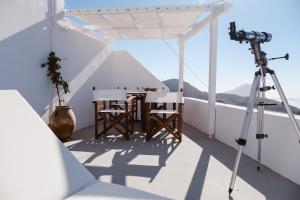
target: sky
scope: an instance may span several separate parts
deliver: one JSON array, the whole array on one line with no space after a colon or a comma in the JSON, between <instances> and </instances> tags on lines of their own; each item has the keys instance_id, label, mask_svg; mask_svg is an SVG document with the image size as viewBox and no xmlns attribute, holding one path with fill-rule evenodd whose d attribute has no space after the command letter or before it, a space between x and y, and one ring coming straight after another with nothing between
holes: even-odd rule
<instances>
[{"instance_id":1,"label":"sky","mask_svg":"<svg viewBox=\"0 0 300 200\"><path fill-rule=\"evenodd\" d=\"M238 30L268 32L272 34L272 41L267 43L262 44L262 50L266 52L269 57L283 56L287 52L290 56L290 60L287 61L283 59L269 62L269 67L274 69L285 93L288 98L300 98L300 1L296 0L253 0L249 1L241 0L227 0L226 2L233 5L229 11L219 17L218 38L217 82L217 92L226 92L246 83L251 84L253 79L253 75L257 68L255 67L253 55L249 51L249 44L241 44L235 41L230 40L228 33L229 22L235 21ZM140 62L156 76L161 80L173 78L178 78L178 59L163 40L120 40L113 43L114 50L127 50ZM185 61L193 71L192 73L186 66L184 78L185 80L201 90L207 91L209 64L209 27L207 27L185 43ZM190 4L194 5L204 3L211 3L217 1L199 0L130 0L66 0L65 5L66 8L104 8L133 7L173 5L186 5ZM178 51L178 40L167 40L166 42L176 51ZM272 92L267 97L277 97L276 93ZM268 82L272 84L269 78Z\"/></svg>"}]
</instances>

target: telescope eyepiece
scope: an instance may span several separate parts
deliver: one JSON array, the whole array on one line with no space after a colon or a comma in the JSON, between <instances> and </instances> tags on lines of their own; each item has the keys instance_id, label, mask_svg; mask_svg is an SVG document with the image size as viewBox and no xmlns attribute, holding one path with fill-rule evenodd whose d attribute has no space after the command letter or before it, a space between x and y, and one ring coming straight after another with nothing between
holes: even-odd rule
<instances>
[{"instance_id":1,"label":"telescope eyepiece","mask_svg":"<svg viewBox=\"0 0 300 200\"><path fill-rule=\"evenodd\" d=\"M238 41L238 36L237 35L235 22L230 22L230 28L229 26L230 33L229 31L230 38L231 40L235 40Z\"/></svg>"},{"instance_id":2,"label":"telescope eyepiece","mask_svg":"<svg viewBox=\"0 0 300 200\"><path fill-rule=\"evenodd\" d=\"M230 29L229 27L230 31L231 32L235 33L236 31L236 27L235 22L230 22Z\"/></svg>"}]
</instances>

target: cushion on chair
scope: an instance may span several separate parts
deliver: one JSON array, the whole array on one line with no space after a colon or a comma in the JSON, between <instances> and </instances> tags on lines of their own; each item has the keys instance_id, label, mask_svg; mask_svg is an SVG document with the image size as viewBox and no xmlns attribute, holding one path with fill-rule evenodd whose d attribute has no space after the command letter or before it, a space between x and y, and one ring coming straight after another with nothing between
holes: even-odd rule
<instances>
[{"instance_id":1,"label":"cushion on chair","mask_svg":"<svg viewBox=\"0 0 300 200\"><path fill-rule=\"evenodd\" d=\"M127 97L126 96L126 91L124 90L120 90L116 89L114 90L93 90L93 100L96 101L114 101L112 100L121 101L126 101Z\"/></svg>"},{"instance_id":2,"label":"cushion on chair","mask_svg":"<svg viewBox=\"0 0 300 200\"><path fill-rule=\"evenodd\" d=\"M1 160L0 169L0 200L58 200L63 199L80 190L96 182L95 178L88 172L64 146L51 131L45 123L17 91L0 91L0 156Z\"/></svg>"},{"instance_id":3,"label":"cushion on chair","mask_svg":"<svg viewBox=\"0 0 300 200\"><path fill-rule=\"evenodd\" d=\"M125 113L125 110L110 109L109 109L104 109L106 110L101 110L100 113Z\"/></svg>"},{"instance_id":4,"label":"cushion on chair","mask_svg":"<svg viewBox=\"0 0 300 200\"><path fill-rule=\"evenodd\" d=\"M145 101L149 103L183 103L183 101L184 101L182 92L148 92Z\"/></svg>"},{"instance_id":5,"label":"cushion on chair","mask_svg":"<svg viewBox=\"0 0 300 200\"><path fill-rule=\"evenodd\" d=\"M178 111L174 110L152 110L151 109L150 114L178 114Z\"/></svg>"}]
</instances>

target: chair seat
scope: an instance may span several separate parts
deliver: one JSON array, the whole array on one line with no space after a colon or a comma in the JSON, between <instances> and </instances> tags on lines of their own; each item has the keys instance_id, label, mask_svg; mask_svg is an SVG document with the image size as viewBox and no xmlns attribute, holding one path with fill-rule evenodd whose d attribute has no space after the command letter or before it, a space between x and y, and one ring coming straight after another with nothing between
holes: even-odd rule
<instances>
[{"instance_id":1,"label":"chair seat","mask_svg":"<svg viewBox=\"0 0 300 200\"><path fill-rule=\"evenodd\" d=\"M114 107L116 107L121 109L125 109L125 104L123 103L120 104L120 103L116 104L111 104L112 109Z\"/></svg>"},{"instance_id":2,"label":"chair seat","mask_svg":"<svg viewBox=\"0 0 300 200\"><path fill-rule=\"evenodd\" d=\"M152 110L151 109L150 114L177 114L179 113L175 110Z\"/></svg>"},{"instance_id":3,"label":"chair seat","mask_svg":"<svg viewBox=\"0 0 300 200\"><path fill-rule=\"evenodd\" d=\"M125 110L121 110L111 109L104 109L106 110L101 110L100 113L125 113Z\"/></svg>"},{"instance_id":4,"label":"chair seat","mask_svg":"<svg viewBox=\"0 0 300 200\"><path fill-rule=\"evenodd\" d=\"M124 102L123 104L117 103L119 104L112 104L112 106L119 106L124 107L125 106Z\"/></svg>"}]
</instances>

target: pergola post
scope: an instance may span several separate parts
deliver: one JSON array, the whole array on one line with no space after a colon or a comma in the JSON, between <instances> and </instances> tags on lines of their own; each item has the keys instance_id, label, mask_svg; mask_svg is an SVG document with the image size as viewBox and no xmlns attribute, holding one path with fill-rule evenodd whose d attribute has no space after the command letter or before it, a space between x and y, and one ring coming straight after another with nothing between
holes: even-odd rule
<instances>
[{"instance_id":1,"label":"pergola post","mask_svg":"<svg viewBox=\"0 0 300 200\"><path fill-rule=\"evenodd\" d=\"M180 37L178 42L179 48L179 78L178 87L178 91L183 92L183 88L184 84L183 85L184 71L184 41L182 37Z\"/></svg>"},{"instance_id":2,"label":"pergola post","mask_svg":"<svg viewBox=\"0 0 300 200\"><path fill-rule=\"evenodd\" d=\"M215 133L216 109L216 77L217 57L217 40L218 24L218 20L216 16L211 16L210 23L210 40L209 69L209 78L208 99L208 112L209 120L208 133L212 138Z\"/></svg>"}]
</instances>

